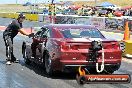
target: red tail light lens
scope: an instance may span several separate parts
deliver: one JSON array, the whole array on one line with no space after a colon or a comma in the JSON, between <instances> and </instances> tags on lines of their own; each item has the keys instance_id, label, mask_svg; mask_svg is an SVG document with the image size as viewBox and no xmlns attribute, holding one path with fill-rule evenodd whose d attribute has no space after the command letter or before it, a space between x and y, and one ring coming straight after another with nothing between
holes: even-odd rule
<instances>
[{"instance_id":1,"label":"red tail light lens","mask_svg":"<svg viewBox=\"0 0 132 88\"><path fill-rule=\"evenodd\" d=\"M77 45L71 45L71 49L74 50L78 50L79 46Z\"/></svg>"},{"instance_id":2,"label":"red tail light lens","mask_svg":"<svg viewBox=\"0 0 132 88\"><path fill-rule=\"evenodd\" d=\"M62 42L61 45L61 49L66 50L78 50L79 46L77 45L71 45L65 42Z\"/></svg>"},{"instance_id":3,"label":"red tail light lens","mask_svg":"<svg viewBox=\"0 0 132 88\"><path fill-rule=\"evenodd\" d=\"M61 45L61 49L65 50L69 50L70 48L70 46L65 43L67 42L62 42Z\"/></svg>"},{"instance_id":4,"label":"red tail light lens","mask_svg":"<svg viewBox=\"0 0 132 88\"><path fill-rule=\"evenodd\" d=\"M120 47L118 43L114 43L116 44L112 44L112 48L116 49L120 49Z\"/></svg>"},{"instance_id":5,"label":"red tail light lens","mask_svg":"<svg viewBox=\"0 0 132 88\"><path fill-rule=\"evenodd\" d=\"M118 43L114 42L114 43L107 44L105 47L105 49L119 49L120 48Z\"/></svg>"},{"instance_id":6,"label":"red tail light lens","mask_svg":"<svg viewBox=\"0 0 132 88\"><path fill-rule=\"evenodd\" d=\"M105 49L111 49L112 48L111 45L107 45L106 44Z\"/></svg>"},{"instance_id":7,"label":"red tail light lens","mask_svg":"<svg viewBox=\"0 0 132 88\"><path fill-rule=\"evenodd\" d=\"M69 50L70 48L70 46L68 45L61 45L61 49L65 50Z\"/></svg>"}]
</instances>

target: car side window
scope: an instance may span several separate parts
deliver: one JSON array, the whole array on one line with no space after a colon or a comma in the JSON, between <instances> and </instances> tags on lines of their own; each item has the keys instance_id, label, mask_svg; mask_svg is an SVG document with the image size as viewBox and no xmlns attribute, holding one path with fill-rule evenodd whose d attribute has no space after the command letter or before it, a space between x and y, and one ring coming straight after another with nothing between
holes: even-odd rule
<instances>
[{"instance_id":1,"label":"car side window","mask_svg":"<svg viewBox=\"0 0 132 88\"><path fill-rule=\"evenodd\" d=\"M50 36L50 32L48 28L46 28L46 31L43 31L41 37L44 38L49 38Z\"/></svg>"},{"instance_id":2,"label":"car side window","mask_svg":"<svg viewBox=\"0 0 132 88\"><path fill-rule=\"evenodd\" d=\"M42 31L38 31L35 35L35 38L39 37Z\"/></svg>"},{"instance_id":3,"label":"car side window","mask_svg":"<svg viewBox=\"0 0 132 88\"><path fill-rule=\"evenodd\" d=\"M47 34L48 39L50 36L50 31L48 30L46 36Z\"/></svg>"}]
</instances>

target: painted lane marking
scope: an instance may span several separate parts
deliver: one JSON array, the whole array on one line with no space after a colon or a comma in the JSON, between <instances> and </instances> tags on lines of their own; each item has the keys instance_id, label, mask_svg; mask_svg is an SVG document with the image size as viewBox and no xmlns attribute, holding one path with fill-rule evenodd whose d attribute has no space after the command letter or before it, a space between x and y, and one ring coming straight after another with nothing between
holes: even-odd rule
<instances>
[{"instance_id":1,"label":"painted lane marking","mask_svg":"<svg viewBox=\"0 0 132 88\"><path fill-rule=\"evenodd\" d=\"M132 59L122 58L123 61L128 63L132 63Z\"/></svg>"}]
</instances>

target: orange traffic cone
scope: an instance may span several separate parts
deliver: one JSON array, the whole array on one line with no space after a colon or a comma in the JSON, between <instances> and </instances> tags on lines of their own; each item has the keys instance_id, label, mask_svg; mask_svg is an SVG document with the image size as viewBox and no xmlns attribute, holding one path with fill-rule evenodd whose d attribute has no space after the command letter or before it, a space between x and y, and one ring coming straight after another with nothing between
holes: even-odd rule
<instances>
[{"instance_id":1,"label":"orange traffic cone","mask_svg":"<svg viewBox=\"0 0 132 88\"><path fill-rule=\"evenodd\" d=\"M123 40L130 40L130 33L129 32L128 21L125 22L125 27L124 36Z\"/></svg>"}]
</instances>

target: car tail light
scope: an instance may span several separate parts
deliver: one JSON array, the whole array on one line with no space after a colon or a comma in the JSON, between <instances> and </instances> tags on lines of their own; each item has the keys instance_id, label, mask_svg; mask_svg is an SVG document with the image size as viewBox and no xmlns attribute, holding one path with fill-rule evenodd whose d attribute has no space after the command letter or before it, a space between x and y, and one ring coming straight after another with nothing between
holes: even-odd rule
<instances>
[{"instance_id":1,"label":"car tail light","mask_svg":"<svg viewBox=\"0 0 132 88\"><path fill-rule=\"evenodd\" d=\"M61 45L61 49L66 50L71 50L69 49L74 50L78 50L79 48L79 46L77 45L71 45L65 42L62 42Z\"/></svg>"},{"instance_id":2,"label":"car tail light","mask_svg":"<svg viewBox=\"0 0 132 88\"><path fill-rule=\"evenodd\" d=\"M68 45L64 42L62 42L61 45L61 49L65 50L69 50L70 49L70 45Z\"/></svg>"},{"instance_id":3,"label":"car tail light","mask_svg":"<svg viewBox=\"0 0 132 88\"><path fill-rule=\"evenodd\" d=\"M70 48L71 47L67 45L63 45L60 47L64 50L69 50Z\"/></svg>"},{"instance_id":4,"label":"car tail light","mask_svg":"<svg viewBox=\"0 0 132 88\"><path fill-rule=\"evenodd\" d=\"M104 48L107 49L111 49L112 48L111 45L108 45Z\"/></svg>"},{"instance_id":5,"label":"car tail light","mask_svg":"<svg viewBox=\"0 0 132 88\"><path fill-rule=\"evenodd\" d=\"M80 44L76 45L71 44L73 43L65 42L61 42L61 45L60 46L62 50L73 50L86 49L90 48L91 45L89 44L84 44L78 45Z\"/></svg>"},{"instance_id":6,"label":"car tail light","mask_svg":"<svg viewBox=\"0 0 132 88\"><path fill-rule=\"evenodd\" d=\"M69 47L73 50L78 50L79 46L77 45L71 45L71 47Z\"/></svg>"},{"instance_id":7,"label":"car tail light","mask_svg":"<svg viewBox=\"0 0 132 88\"><path fill-rule=\"evenodd\" d=\"M105 48L106 49L119 49L120 48L118 43L114 42L113 43L107 44Z\"/></svg>"},{"instance_id":8,"label":"car tail light","mask_svg":"<svg viewBox=\"0 0 132 88\"><path fill-rule=\"evenodd\" d=\"M113 43L112 46L113 49L120 49L120 47L118 43Z\"/></svg>"}]
</instances>

